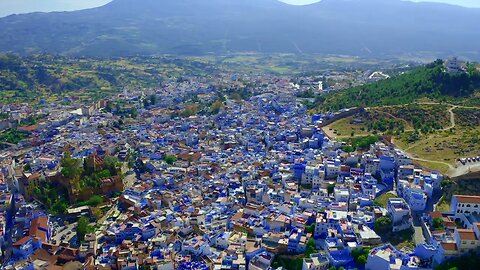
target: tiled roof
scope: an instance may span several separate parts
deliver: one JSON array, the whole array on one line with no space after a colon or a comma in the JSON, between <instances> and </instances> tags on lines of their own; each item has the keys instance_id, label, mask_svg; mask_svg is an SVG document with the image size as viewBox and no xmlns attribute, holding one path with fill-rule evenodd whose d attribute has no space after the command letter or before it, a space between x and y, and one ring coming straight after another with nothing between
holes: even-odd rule
<instances>
[{"instance_id":1,"label":"tiled roof","mask_svg":"<svg viewBox=\"0 0 480 270\"><path fill-rule=\"evenodd\" d=\"M455 243L447 243L443 242L441 243L443 248L446 250L450 251L454 251L457 250L457 247Z\"/></svg>"},{"instance_id":2,"label":"tiled roof","mask_svg":"<svg viewBox=\"0 0 480 270\"><path fill-rule=\"evenodd\" d=\"M480 196L476 196L458 195L454 195L457 199L458 203L465 203L480 204Z\"/></svg>"},{"instance_id":3,"label":"tiled roof","mask_svg":"<svg viewBox=\"0 0 480 270\"><path fill-rule=\"evenodd\" d=\"M474 231L471 229L457 229L457 231L460 237L460 239L465 240L477 240Z\"/></svg>"}]
</instances>

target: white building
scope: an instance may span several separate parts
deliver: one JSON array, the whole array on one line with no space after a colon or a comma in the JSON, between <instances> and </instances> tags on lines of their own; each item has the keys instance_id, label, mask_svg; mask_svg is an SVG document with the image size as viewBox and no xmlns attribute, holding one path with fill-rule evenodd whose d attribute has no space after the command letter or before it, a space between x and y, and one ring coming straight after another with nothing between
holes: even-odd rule
<instances>
[{"instance_id":1,"label":"white building","mask_svg":"<svg viewBox=\"0 0 480 270\"><path fill-rule=\"evenodd\" d=\"M334 193L335 201L338 202L348 202L349 200L350 192L348 188L339 187L335 187L334 189Z\"/></svg>"},{"instance_id":2,"label":"white building","mask_svg":"<svg viewBox=\"0 0 480 270\"><path fill-rule=\"evenodd\" d=\"M306 166L304 174L302 175L301 184L312 185L313 188L320 187L321 187L322 184L325 178L325 172L318 167L316 166Z\"/></svg>"},{"instance_id":3,"label":"white building","mask_svg":"<svg viewBox=\"0 0 480 270\"><path fill-rule=\"evenodd\" d=\"M326 168L326 177L331 178L333 178L338 176L340 171L340 166L333 163L327 163Z\"/></svg>"},{"instance_id":4,"label":"white building","mask_svg":"<svg viewBox=\"0 0 480 270\"><path fill-rule=\"evenodd\" d=\"M418 257L405 255L399 251L393 246L390 244L386 244L386 245L375 248L370 251L365 268L367 270L380 270L378 269L387 270L402 270L425 269L419 267L420 263L420 259Z\"/></svg>"},{"instance_id":5,"label":"white building","mask_svg":"<svg viewBox=\"0 0 480 270\"><path fill-rule=\"evenodd\" d=\"M411 211L409 206L404 199L400 198L389 198L388 203L388 212L391 218L392 222L392 231L395 232L405 230L411 228L413 219L412 221Z\"/></svg>"},{"instance_id":6,"label":"white building","mask_svg":"<svg viewBox=\"0 0 480 270\"><path fill-rule=\"evenodd\" d=\"M328 259L329 258L324 255L318 254L320 253L310 254L310 258L304 258L302 268L302 270L327 270L330 264Z\"/></svg>"},{"instance_id":7,"label":"white building","mask_svg":"<svg viewBox=\"0 0 480 270\"><path fill-rule=\"evenodd\" d=\"M455 195L452 198L450 210L455 216L455 218L459 218L462 219L465 217L465 214L480 214L480 196Z\"/></svg>"}]
</instances>

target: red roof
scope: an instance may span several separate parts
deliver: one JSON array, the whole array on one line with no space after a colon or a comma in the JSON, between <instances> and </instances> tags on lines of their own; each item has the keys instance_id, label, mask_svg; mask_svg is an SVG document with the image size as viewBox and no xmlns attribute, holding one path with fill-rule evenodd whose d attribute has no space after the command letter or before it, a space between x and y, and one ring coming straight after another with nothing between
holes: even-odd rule
<instances>
[{"instance_id":1,"label":"red roof","mask_svg":"<svg viewBox=\"0 0 480 270\"><path fill-rule=\"evenodd\" d=\"M437 211L432 212L430 214L431 218L442 218L442 216L441 212Z\"/></svg>"},{"instance_id":2,"label":"red roof","mask_svg":"<svg viewBox=\"0 0 480 270\"><path fill-rule=\"evenodd\" d=\"M457 199L458 203L465 203L480 204L480 196L476 196L458 195L454 195Z\"/></svg>"},{"instance_id":3,"label":"red roof","mask_svg":"<svg viewBox=\"0 0 480 270\"><path fill-rule=\"evenodd\" d=\"M32 220L29 232L29 236L37 237L41 239L43 243L47 243L47 232L49 228L48 225L48 217L46 216L40 216Z\"/></svg>"},{"instance_id":4,"label":"red roof","mask_svg":"<svg viewBox=\"0 0 480 270\"><path fill-rule=\"evenodd\" d=\"M465 240L477 240L475 234L475 232L471 229L457 229L457 231L460 237L460 239Z\"/></svg>"},{"instance_id":5,"label":"red roof","mask_svg":"<svg viewBox=\"0 0 480 270\"><path fill-rule=\"evenodd\" d=\"M13 244L13 246L20 246L24 244L30 240L31 238L29 236L25 236Z\"/></svg>"},{"instance_id":6,"label":"red roof","mask_svg":"<svg viewBox=\"0 0 480 270\"><path fill-rule=\"evenodd\" d=\"M441 243L443 248L446 250L452 251L457 250L457 247L455 243L447 243L443 242Z\"/></svg>"}]
</instances>

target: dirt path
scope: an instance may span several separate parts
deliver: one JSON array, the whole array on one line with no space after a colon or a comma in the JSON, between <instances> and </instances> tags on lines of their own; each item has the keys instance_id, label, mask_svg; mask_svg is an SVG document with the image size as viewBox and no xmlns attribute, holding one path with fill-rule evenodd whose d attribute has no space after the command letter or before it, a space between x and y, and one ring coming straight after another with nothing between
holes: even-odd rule
<instances>
[{"instance_id":1,"label":"dirt path","mask_svg":"<svg viewBox=\"0 0 480 270\"><path fill-rule=\"evenodd\" d=\"M446 175L453 177L471 172L472 171L480 170L480 165L476 166L458 166L458 167L446 162L435 160L424 159L413 156L415 155L407 151L419 146L421 142L417 142L403 149L396 144L393 136L390 142L395 145L407 154L412 160L424 162L435 163L444 165L448 166L449 169ZM473 109L480 109L480 107L472 106L468 106L456 105L447 103L429 102L419 102L415 103L410 104L429 105L444 105L449 106L447 111L450 116L450 124L449 126L439 130L440 131L447 131L452 129L456 127L456 116L454 110L458 108ZM333 130L329 130L329 126L327 126L322 129L327 135L330 139L343 138L348 138L351 136L339 136L337 137ZM379 108L388 108L401 107L409 104L403 104L401 105L380 106L374 107L368 107L364 109L369 110ZM394 119L401 120L406 122L406 120L395 116L387 112L382 112ZM408 129L404 131L414 131L414 129ZM356 135L352 137L359 137L365 135Z\"/></svg>"},{"instance_id":2,"label":"dirt path","mask_svg":"<svg viewBox=\"0 0 480 270\"><path fill-rule=\"evenodd\" d=\"M450 120L451 124L450 126L443 129L443 131L445 131L455 128L456 124L455 117L455 113L452 111L459 107L459 106L454 105L456 106L452 106L449 110L448 108L448 111L450 115Z\"/></svg>"},{"instance_id":3,"label":"dirt path","mask_svg":"<svg viewBox=\"0 0 480 270\"><path fill-rule=\"evenodd\" d=\"M411 156L410 157L411 159L416 161L420 161L427 162L436 163L445 165L449 167L449 170L455 169L456 168L452 165L448 163L440 161L434 160L430 160L426 159L418 158ZM406 153L409 155L412 155L408 153Z\"/></svg>"}]
</instances>

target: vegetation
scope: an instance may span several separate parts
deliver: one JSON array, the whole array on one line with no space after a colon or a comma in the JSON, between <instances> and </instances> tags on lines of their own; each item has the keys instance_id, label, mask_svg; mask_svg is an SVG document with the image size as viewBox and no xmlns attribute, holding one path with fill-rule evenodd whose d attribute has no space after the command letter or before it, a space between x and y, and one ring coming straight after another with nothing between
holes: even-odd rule
<instances>
[{"instance_id":1,"label":"vegetation","mask_svg":"<svg viewBox=\"0 0 480 270\"><path fill-rule=\"evenodd\" d=\"M216 70L212 64L191 58L187 59L179 59L163 57L136 57L117 59L100 59L72 58L60 56L44 55L35 55L27 57L0 54L0 103L32 102L44 99L51 101L71 101L64 96L72 95L84 101L102 99L122 90L127 87L152 87L157 86L166 78L170 78L182 74L186 75L195 74L205 74ZM148 105L156 103L156 97L149 97Z\"/></svg>"},{"instance_id":2,"label":"vegetation","mask_svg":"<svg viewBox=\"0 0 480 270\"><path fill-rule=\"evenodd\" d=\"M315 231L315 223L313 223L313 224L305 226L305 233L309 233L313 234Z\"/></svg>"},{"instance_id":3,"label":"vegetation","mask_svg":"<svg viewBox=\"0 0 480 270\"><path fill-rule=\"evenodd\" d=\"M296 97L301 98L315 98L315 94L312 90L308 89L310 90L307 90L300 92L296 94Z\"/></svg>"},{"instance_id":4,"label":"vegetation","mask_svg":"<svg viewBox=\"0 0 480 270\"><path fill-rule=\"evenodd\" d=\"M83 189L87 187L98 188L99 188L101 184L101 180L112 176L109 170L103 170L96 173L91 173L93 174L83 176L80 181L80 188Z\"/></svg>"},{"instance_id":5,"label":"vegetation","mask_svg":"<svg viewBox=\"0 0 480 270\"><path fill-rule=\"evenodd\" d=\"M45 118L45 115L34 115L29 117L25 119L24 119L20 122L19 126L27 126L36 125L41 119Z\"/></svg>"},{"instance_id":6,"label":"vegetation","mask_svg":"<svg viewBox=\"0 0 480 270\"><path fill-rule=\"evenodd\" d=\"M336 185L334 184L329 184L327 187L328 196L329 195L334 193L334 189Z\"/></svg>"},{"instance_id":7,"label":"vegetation","mask_svg":"<svg viewBox=\"0 0 480 270\"><path fill-rule=\"evenodd\" d=\"M93 227L89 225L89 221L88 218L82 216L82 217L79 218L77 225L77 234L78 240L80 243L84 241L85 237L85 235L89 233L94 232L94 228Z\"/></svg>"},{"instance_id":8,"label":"vegetation","mask_svg":"<svg viewBox=\"0 0 480 270\"><path fill-rule=\"evenodd\" d=\"M103 199L102 197L98 195L93 195L89 200L82 202L79 203L78 206L95 206L99 205L103 203Z\"/></svg>"},{"instance_id":9,"label":"vegetation","mask_svg":"<svg viewBox=\"0 0 480 270\"><path fill-rule=\"evenodd\" d=\"M479 126L480 126L480 108L457 108L452 111L455 113L456 120L460 126L468 128L475 128Z\"/></svg>"},{"instance_id":10,"label":"vegetation","mask_svg":"<svg viewBox=\"0 0 480 270\"><path fill-rule=\"evenodd\" d=\"M443 263L435 268L435 270L454 270L452 269L460 270L464 270L477 269L480 262L480 258L475 254L474 253L470 253L466 255L458 258L447 260Z\"/></svg>"},{"instance_id":11,"label":"vegetation","mask_svg":"<svg viewBox=\"0 0 480 270\"><path fill-rule=\"evenodd\" d=\"M378 197L374 200L374 205L379 206L385 208L387 208L388 204L388 199L391 198L396 198L396 196L391 193L387 192Z\"/></svg>"},{"instance_id":12,"label":"vegetation","mask_svg":"<svg viewBox=\"0 0 480 270\"><path fill-rule=\"evenodd\" d=\"M362 266L363 266L367 263L368 255L370 251L370 249L366 248L358 248L352 250L351 254L355 261L357 265Z\"/></svg>"},{"instance_id":13,"label":"vegetation","mask_svg":"<svg viewBox=\"0 0 480 270\"><path fill-rule=\"evenodd\" d=\"M412 156L427 160L445 163L455 165L457 159L465 157L471 157L480 155L480 148L476 147L478 138L480 138L480 127L470 129L468 128L459 127L452 130L440 131L430 134L410 133L406 133L398 137L395 144L401 144L402 149L408 149L408 151ZM429 167L432 169L438 169L441 171L445 171L445 167L438 167L438 165L434 167Z\"/></svg>"},{"instance_id":14,"label":"vegetation","mask_svg":"<svg viewBox=\"0 0 480 270\"><path fill-rule=\"evenodd\" d=\"M312 238L309 239L306 246L305 257L309 258L311 254L313 254L318 253L318 249L317 251L315 241L312 236Z\"/></svg>"},{"instance_id":15,"label":"vegetation","mask_svg":"<svg viewBox=\"0 0 480 270\"><path fill-rule=\"evenodd\" d=\"M283 267L288 270L301 270L302 268L303 261L303 257L291 258L293 257L281 256L277 255L272 263L272 267L276 269L276 268Z\"/></svg>"},{"instance_id":16,"label":"vegetation","mask_svg":"<svg viewBox=\"0 0 480 270\"><path fill-rule=\"evenodd\" d=\"M385 111L389 115L394 117L398 119L402 119L410 124L415 130L419 130L424 134L432 132L432 131L441 129L450 125L450 115L447 111L448 109L447 105L437 104L408 104L408 105L396 107L385 107L378 110Z\"/></svg>"},{"instance_id":17,"label":"vegetation","mask_svg":"<svg viewBox=\"0 0 480 270\"><path fill-rule=\"evenodd\" d=\"M381 137L373 135L369 135L371 136L360 137L356 137L347 139L348 145L343 147L342 150L346 152L352 152L356 150L365 150L369 148L371 144L375 144L374 143L379 141Z\"/></svg>"},{"instance_id":18,"label":"vegetation","mask_svg":"<svg viewBox=\"0 0 480 270\"><path fill-rule=\"evenodd\" d=\"M442 218L434 218L432 221L432 226L434 230L436 230L443 229L444 227Z\"/></svg>"},{"instance_id":19,"label":"vegetation","mask_svg":"<svg viewBox=\"0 0 480 270\"><path fill-rule=\"evenodd\" d=\"M463 99L472 96L476 90L480 87L480 75L478 72L464 73L452 73L444 72L443 61L438 60L428 65L423 66L395 77L369 84L327 94L317 99L317 107L325 111L337 111L342 108L379 106L390 105L408 104L424 97L437 100L446 100Z\"/></svg>"},{"instance_id":20,"label":"vegetation","mask_svg":"<svg viewBox=\"0 0 480 270\"><path fill-rule=\"evenodd\" d=\"M177 157L169 155L166 155L164 158L164 160L167 164L172 165L176 162L177 158Z\"/></svg>"},{"instance_id":21,"label":"vegetation","mask_svg":"<svg viewBox=\"0 0 480 270\"><path fill-rule=\"evenodd\" d=\"M29 136L25 133L18 131L15 129L10 129L0 134L0 145L3 141L4 143L17 144L28 137Z\"/></svg>"},{"instance_id":22,"label":"vegetation","mask_svg":"<svg viewBox=\"0 0 480 270\"><path fill-rule=\"evenodd\" d=\"M51 183L43 182L38 186L33 189L33 196L38 200L43 203L45 207L50 213L57 214L64 214L69 206L68 196L68 192L60 185L54 185Z\"/></svg>"},{"instance_id":23,"label":"vegetation","mask_svg":"<svg viewBox=\"0 0 480 270\"><path fill-rule=\"evenodd\" d=\"M377 218L374 225L374 229L377 233L382 234L386 233L391 230L392 226L392 220L388 217L385 216Z\"/></svg>"},{"instance_id":24,"label":"vegetation","mask_svg":"<svg viewBox=\"0 0 480 270\"><path fill-rule=\"evenodd\" d=\"M81 186L80 182L80 178L83 172L83 169L81 165L81 161L77 159L71 157L71 155L69 152L65 152L63 157L61 161L61 165L62 169L61 171L62 175L70 180L70 182L75 189L80 190Z\"/></svg>"},{"instance_id":25,"label":"vegetation","mask_svg":"<svg viewBox=\"0 0 480 270\"><path fill-rule=\"evenodd\" d=\"M220 109L224 107L224 105L222 101L218 100L214 102L210 107L210 111L212 115L215 115L219 113Z\"/></svg>"},{"instance_id":26,"label":"vegetation","mask_svg":"<svg viewBox=\"0 0 480 270\"><path fill-rule=\"evenodd\" d=\"M117 157L110 156L106 156L104 159L102 169L95 171L84 163L82 172L82 176L80 182L80 188L83 189L88 187L95 188L93 189L99 188L101 184L101 180L104 179L115 176L119 176L123 178L120 171L120 164ZM98 201L97 197L94 201Z\"/></svg>"}]
</instances>

